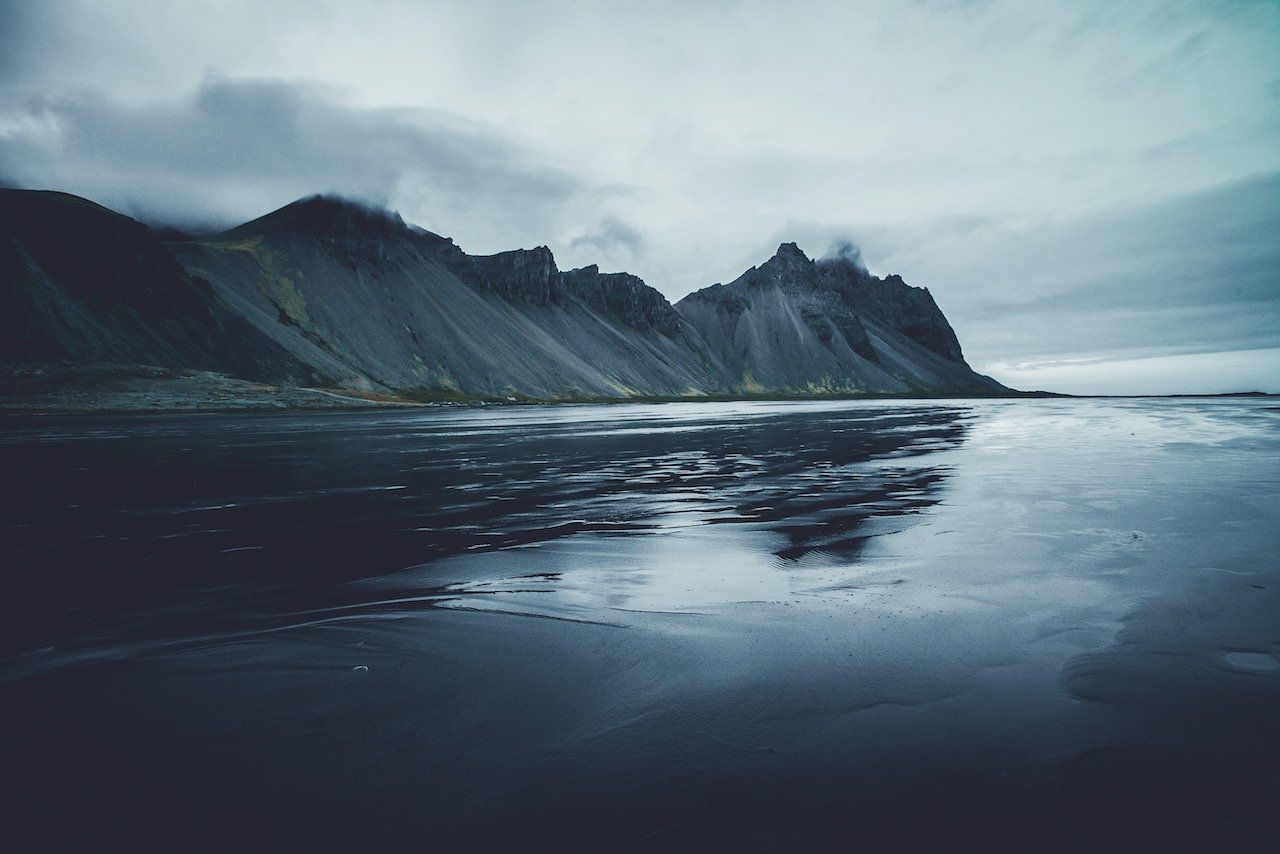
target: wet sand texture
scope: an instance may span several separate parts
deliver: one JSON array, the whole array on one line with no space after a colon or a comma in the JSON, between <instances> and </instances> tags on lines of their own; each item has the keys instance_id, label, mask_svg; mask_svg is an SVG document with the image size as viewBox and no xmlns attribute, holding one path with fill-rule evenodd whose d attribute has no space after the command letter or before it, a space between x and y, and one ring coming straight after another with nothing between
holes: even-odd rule
<instances>
[{"instance_id":1,"label":"wet sand texture","mask_svg":"<svg viewBox=\"0 0 1280 854\"><path fill-rule=\"evenodd\" d=\"M1024 401L677 405L512 410L6 419L0 423L0 458L14 476L5 489L4 750L18 793L6 806L6 827L57 847L108 841L148 849L173 847L559 848L601 850L840 850L876 848L1271 850L1280 768L1280 414L1268 400L1209 401Z\"/></svg>"}]
</instances>

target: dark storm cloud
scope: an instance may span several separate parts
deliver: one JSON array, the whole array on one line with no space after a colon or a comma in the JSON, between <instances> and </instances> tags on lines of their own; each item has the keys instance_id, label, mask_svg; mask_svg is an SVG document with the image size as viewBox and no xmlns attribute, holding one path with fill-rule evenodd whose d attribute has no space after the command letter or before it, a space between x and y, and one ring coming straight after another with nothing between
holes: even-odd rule
<instances>
[{"instance_id":1,"label":"dark storm cloud","mask_svg":"<svg viewBox=\"0 0 1280 854\"><path fill-rule=\"evenodd\" d=\"M0 137L0 172L12 182L76 192L140 217L177 222L214 217L244 218L315 192L333 192L383 205L405 191L444 217L477 207L523 222L543 216L581 190L579 181L562 172L532 164L520 149L495 132L442 113L423 110L356 109L337 103L324 88L276 80L208 78L183 102L133 106L100 95L30 96L9 107L22 119L18 129Z\"/></svg>"},{"instance_id":2,"label":"dark storm cloud","mask_svg":"<svg viewBox=\"0 0 1280 854\"><path fill-rule=\"evenodd\" d=\"M594 229L573 239L570 244L572 248L590 247L606 255L612 255L621 250L634 257L642 254L646 247L646 240L643 233L637 228L624 220L614 217L602 218Z\"/></svg>"},{"instance_id":3,"label":"dark storm cloud","mask_svg":"<svg viewBox=\"0 0 1280 854\"><path fill-rule=\"evenodd\" d=\"M954 297L957 324L973 331L973 339L984 342L983 350L1051 354L1087 350L1141 353L1280 347L1280 241L1280 174L1269 174L1221 188L1060 226L1048 226L1003 242L999 268L990 270L984 281L977 270L965 271L968 298Z\"/></svg>"}]
</instances>

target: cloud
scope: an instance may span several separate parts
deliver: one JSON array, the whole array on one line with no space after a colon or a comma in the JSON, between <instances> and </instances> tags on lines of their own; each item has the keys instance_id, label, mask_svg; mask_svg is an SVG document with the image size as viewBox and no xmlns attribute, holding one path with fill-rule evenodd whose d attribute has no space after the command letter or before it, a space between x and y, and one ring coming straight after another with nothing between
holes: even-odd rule
<instances>
[{"instance_id":1,"label":"cloud","mask_svg":"<svg viewBox=\"0 0 1280 854\"><path fill-rule=\"evenodd\" d=\"M1235 349L1280 345L1280 332L1273 319L1280 316L1280 246L1273 236L1280 232L1280 174L1267 174L1214 190L1153 204L1007 233L998 242L950 247L950 275L964 282L956 313L992 340L1001 337L1031 354L1110 349L1120 352L1156 347Z\"/></svg>"},{"instance_id":2,"label":"cloud","mask_svg":"<svg viewBox=\"0 0 1280 854\"><path fill-rule=\"evenodd\" d=\"M0 0L0 80L13 80L27 68L38 61L43 53L52 47L53 35L60 32L60 28L55 26L57 11L52 4L33 3L22 0Z\"/></svg>"},{"instance_id":3,"label":"cloud","mask_svg":"<svg viewBox=\"0 0 1280 854\"><path fill-rule=\"evenodd\" d=\"M593 248L607 256L615 256L621 251L634 258L643 254L648 246L644 233L633 225L619 218L610 216L602 218L593 230L573 238L570 242L571 248L577 249L586 247Z\"/></svg>"},{"instance_id":4,"label":"cloud","mask_svg":"<svg viewBox=\"0 0 1280 854\"><path fill-rule=\"evenodd\" d=\"M948 216L912 221L868 221L839 224L792 221L766 239L765 244L794 240L810 251L852 234L866 250L868 265L875 274L899 273L912 285L927 286L956 331L971 365L1012 385L1078 391L1140 390L1140 383L1124 380L1127 372L1145 382L1156 369L1211 365L1225 369L1236 362L1227 357L1201 360L1207 354L1280 349L1280 242L1280 173L1264 173L1245 180L1157 202L1070 216ZM758 264L771 251L755 245L750 262ZM1171 375L1159 388L1177 390L1178 376ZM1106 365L1084 370L1077 359ZM1178 361L1148 361L1162 355L1177 356Z\"/></svg>"},{"instance_id":5,"label":"cloud","mask_svg":"<svg viewBox=\"0 0 1280 854\"><path fill-rule=\"evenodd\" d=\"M242 221L303 195L329 191L383 203L478 254L546 243L564 266L602 262L638 274L672 298L736 276L791 240L817 258L833 240L852 235L871 271L929 287L976 365L1115 350L1118 357L1273 345L1276 254L1274 187L1248 177L1280 172L1280 6L1274 3L1058 2L1049 8L1004 0L819 1L803 16L783 4L645 4L375 3L221 0L41 3L0 0L0 180L76 192L135 215L191 226Z\"/></svg>"},{"instance_id":6,"label":"cloud","mask_svg":"<svg viewBox=\"0 0 1280 854\"><path fill-rule=\"evenodd\" d=\"M379 204L397 205L429 217L422 225L451 228L464 220L485 221L480 231L518 237L534 222L556 221L562 207L587 189L580 180L561 170L540 164L537 157L490 128L440 111L354 108L342 105L326 87L286 81L208 76L191 96L178 102L131 105L100 95L30 96L9 104L0 137L0 170L11 182L77 193L140 218L182 224L222 219L230 225L315 192L331 192Z\"/></svg>"},{"instance_id":7,"label":"cloud","mask_svg":"<svg viewBox=\"0 0 1280 854\"><path fill-rule=\"evenodd\" d=\"M818 260L818 264L841 262L852 265L856 268L866 272L867 268L863 260L861 248L848 238L842 238L833 242L828 249Z\"/></svg>"}]
</instances>

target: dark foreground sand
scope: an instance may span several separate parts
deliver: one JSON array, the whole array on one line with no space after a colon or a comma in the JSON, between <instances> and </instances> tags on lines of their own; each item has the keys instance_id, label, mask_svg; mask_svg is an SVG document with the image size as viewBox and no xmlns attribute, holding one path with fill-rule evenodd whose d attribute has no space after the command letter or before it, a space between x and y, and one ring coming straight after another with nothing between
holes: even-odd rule
<instances>
[{"instance_id":1,"label":"dark foreground sand","mask_svg":"<svg viewBox=\"0 0 1280 854\"><path fill-rule=\"evenodd\" d=\"M74 509L75 495L37 490L9 506L8 567L44 568L103 561L54 585L14 584L26 604L6 606L5 757L17 794L6 803L6 828L54 847L259 848L860 850L865 849L1272 850L1280 769L1280 413L1269 401L1177 402L1010 401L970 403L674 406L490 412L69 422L53 435L14 421L0 436L6 463L53 467L90 502L111 503L104 482L122 486L110 514ZM176 491L146 480L148 467L190 484ZM119 598L100 586L103 572L121 586L148 581ZM130 539L91 545L105 529Z\"/></svg>"}]
</instances>

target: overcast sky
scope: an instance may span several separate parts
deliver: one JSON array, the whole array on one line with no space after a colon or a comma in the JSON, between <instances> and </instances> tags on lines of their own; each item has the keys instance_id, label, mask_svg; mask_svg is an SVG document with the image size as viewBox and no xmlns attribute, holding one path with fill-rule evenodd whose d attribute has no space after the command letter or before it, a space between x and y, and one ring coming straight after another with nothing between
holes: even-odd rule
<instances>
[{"instance_id":1,"label":"overcast sky","mask_svg":"<svg viewBox=\"0 0 1280 854\"><path fill-rule=\"evenodd\" d=\"M562 269L587 264L635 272L673 300L766 260L785 239L819 256L837 239L854 240L871 271L928 287L955 327L971 365L1015 386L1077 392L1280 391L1280 1L1178 2L643 2L31 2L0 0L0 184L71 191L139 218L199 228L224 228L315 192L337 192L384 204L475 254L548 244Z\"/></svg>"}]
</instances>

